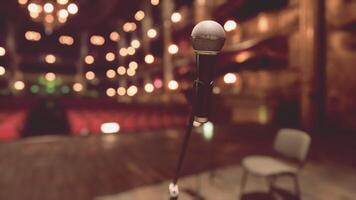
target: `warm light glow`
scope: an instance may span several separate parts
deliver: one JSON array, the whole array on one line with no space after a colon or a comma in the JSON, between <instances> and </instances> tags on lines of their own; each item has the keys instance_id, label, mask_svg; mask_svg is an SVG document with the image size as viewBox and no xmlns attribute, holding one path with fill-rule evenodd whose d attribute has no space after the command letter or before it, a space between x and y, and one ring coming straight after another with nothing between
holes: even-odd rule
<instances>
[{"instance_id":1,"label":"warm light glow","mask_svg":"<svg viewBox=\"0 0 356 200\"><path fill-rule=\"evenodd\" d=\"M15 81L14 84L14 88L17 90L23 90L25 87L25 83L22 81Z\"/></svg>"},{"instance_id":2,"label":"warm light glow","mask_svg":"<svg viewBox=\"0 0 356 200\"><path fill-rule=\"evenodd\" d=\"M130 55L134 55L136 52L135 48L130 46L130 47L127 48L127 54Z\"/></svg>"},{"instance_id":3,"label":"warm light glow","mask_svg":"<svg viewBox=\"0 0 356 200\"><path fill-rule=\"evenodd\" d=\"M57 14L59 18L66 19L67 18L69 14L67 10L65 9L60 9Z\"/></svg>"},{"instance_id":4,"label":"warm light glow","mask_svg":"<svg viewBox=\"0 0 356 200\"><path fill-rule=\"evenodd\" d=\"M154 56L150 54L146 55L144 59L147 64L152 64L154 61Z\"/></svg>"},{"instance_id":5,"label":"warm light glow","mask_svg":"<svg viewBox=\"0 0 356 200\"><path fill-rule=\"evenodd\" d=\"M120 131L120 127L118 123L114 122L106 122L108 123L103 123L100 128L101 132L105 134L111 134L118 133Z\"/></svg>"},{"instance_id":6,"label":"warm light glow","mask_svg":"<svg viewBox=\"0 0 356 200\"><path fill-rule=\"evenodd\" d=\"M24 5L27 4L28 0L18 0L18 2L20 5Z\"/></svg>"},{"instance_id":7,"label":"warm light glow","mask_svg":"<svg viewBox=\"0 0 356 200\"><path fill-rule=\"evenodd\" d=\"M162 80L160 79L155 79L153 84L154 84L155 87L159 89L160 88L162 88L163 84Z\"/></svg>"},{"instance_id":8,"label":"warm light glow","mask_svg":"<svg viewBox=\"0 0 356 200\"><path fill-rule=\"evenodd\" d=\"M208 141L212 139L214 134L214 126L212 122L208 121L209 122L204 123L202 129L203 127L203 133L204 139L208 140Z\"/></svg>"},{"instance_id":9,"label":"warm light glow","mask_svg":"<svg viewBox=\"0 0 356 200\"><path fill-rule=\"evenodd\" d=\"M245 51L241 52L234 57L236 62L240 63L244 62L249 59L249 58L253 56L254 55L250 52L248 51Z\"/></svg>"},{"instance_id":10,"label":"warm light glow","mask_svg":"<svg viewBox=\"0 0 356 200\"><path fill-rule=\"evenodd\" d=\"M6 69L2 66L0 66L0 76L2 76L6 73Z\"/></svg>"},{"instance_id":11,"label":"warm light glow","mask_svg":"<svg viewBox=\"0 0 356 200\"><path fill-rule=\"evenodd\" d=\"M126 48L120 48L119 53L121 56L127 56L128 53Z\"/></svg>"},{"instance_id":12,"label":"warm light glow","mask_svg":"<svg viewBox=\"0 0 356 200\"><path fill-rule=\"evenodd\" d=\"M269 27L269 22L267 17L263 15L261 15L258 19L258 21L257 26L259 31L264 32L268 31Z\"/></svg>"},{"instance_id":13,"label":"warm light glow","mask_svg":"<svg viewBox=\"0 0 356 200\"><path fill-rule=\"evenodd\" d=\"M127 71L127 75L132 77L133 76L137 73L136 72L134 69L130 68L128 68Z\"/></svg>"},{"instance_id":14,"label":"warm light glow","mask_svg":"<svg viewBox=\"0 0 356 200\"><path fill-rule=\"evenodd\" d=\"M160 0L151 0L151 4L154 6L157 6L160 2Z\"/></svg>"},{"instance_id":15,"label":"warm light glow","mask_svg":"<svg viewBox=\"0 0 356 200\"><path fill-rule=\"evenodd\" d=\"M136 17L134 18L138 21L140 21L145 17L145 13L141 10L140 10L136 12L134 17Z\"/></svg>"},{"instance_id":16,"label":"warm light glow","mask_svg":"<svg viewBox=\"0 0 356 200\"><path fill-rule=\"evenodd\" d=\"M93 80L95 77L95 73L93 71L90 71L86 72L85 76L87 80Z\"/></svg>"},{"instance_id":17,"label":"warm light glow","mask_svg":"<svg viewBox=\"0 0 356 200\"><path fill-rule=\"evenodd\" d=\"M147 31L147 36L150 38L155 38L157 35L157 31L154 29L152 28Z\"/></svg>"},{"instance_id":18,"label":"warm light glow","mask_svg":"<svg viewBox=\"0 0 356 200\"><path fill-rule=\"evenodd\" d=\"M39 13L37 12L30 12L29 14L31 18L35 19L39 17Z\"/></svg>"},{"instance_id":19,"label":"warm light glow","mask_svg":"<svg viewBox=\"0 0 356 200\"><path fill-rule=\"evenodd\" d=\"M107 88L106 92L107 96L112 97L116 95L116 90L113 88Z\"/></svg>"},{"instance_id":20,"label":"warm light glow","mask_svg":"<svg viewBox=\"0 0 356 200\"><path fill-rule=\"evenodd\" d=\"M126 94L126 89L123 87L119 87L117 90L117 94L120 96L122 96Z\"/></svg>"},{"instance_id":21,"label":"warm light glow","mask_svg":"<svg viewBox=\"0 0 356 200\"><path fill-rule=\"evenodd\" d=\"M120 75L124 75L126 72L126 68L123 66L119 66L117 69L117 73Z\"/></svg>"},{"instance_id":22,"label":"warm light glow","mask_svg":"<svg viewBox=\"0 0 356 200\"><path fill-rule=\"evenodd\" d=\"M179 85L177 81L173 80L171 80L170 82L169 80L168 87L169 89L174 90L178 89Z\"/></svg>"},{"instance_id":23,"label":"warm light glow","mask_svg":"<svg viewBox=\"0 0 356 200\"><path fill-rule=\"evenodd\" d=\"M132 47L137 49L138 48L139 48L141 44L139 40L136 39L131 41L131 45Z\"/></svg>"},{"instance_id":24,"label":"warm light glow","mask_svg":"<svg viewBox=\"0 0 356 200\"><path fill-rule=\"evenodd\" d=\"M109 69L108 71L107 69L106 75L107 77L112 79L113 78L117 75L116 74L115 70L111 69Z\"/></svg>"},{"instance_id":25,"label":"warm light glow","mask_svg":"<svg viewBox=\"0 0 356 200\"><path fill-rule=\"evenodd\" d=\"M107 61L109 61L110 62L115 60L115 54L112 52L108 52L105 57Z\"/></svg>"},{"instance_id":26,"label":"warm light glow","mask_svg":"<svg viewBox=\"0 0 356 200\"><path fill-rule=\"evenodd\" d=\"M68 0L57 0L57 3L61 5L64 5L68 3Z\"/></svg>"},{"instance_id":27,"label":"warm light glow","mask_svg":"<svg viewBox=\"0 0 356 200\"><path fill-rule=\"evenodd\" d=\"M68 12L71 14L76 14L78 11L78 6L74 3L70 3L67 8Z\"/></svg>"},{"instance_id":28,"label":"warm light glow","mask_svg":"<svg viewBox=\"0 0 356 200\"><path fill-rule=\"evenodd\" d=\"M54 9L54 7L52 3L45 3L43 8L44 10L44 12L48 13L52 13Z\"/></svg>"},{"instance_id":29,"label":"warm light glow","mask_svg":"<svg viewBox=\"0 0 356 200\"><path fill-rule=\"evenodd\" d=\"M42 7L39 5L35 3L30 3L27 8L30 13L40 13L42 11Z\"/></svg>"},{"instance_id":30,"label":"warm light glow","mask_svg":"<svg viewBox=\"0 0 356 200\"><path fill-rule=\"evenodd\" d=\"M115 42L119 41L120 40L120 36L119 33L114 31L115 32L111 32L110 35L110 39Z\"/></svg>"},{"instance_id":31,"label":"warm light glow","mask_svg":"<svg viewBox=\"0 0 356 200\"><path fill-rule=\"evenodd\" d=\"M41 38L41 34L39 32L33 31L27 31L25 34L25 38L30 41L39 41Z\"/></svg>"},{"instance_id":32,"label":"warm light glow","mask_svg":"<svg viewBox=\"0 0 356 200\"><path fill-rule=\"evenodd\" d=\"M4 47L0 47L0 56L4 56L6 53L6 51Z\"/></svg>"},{"instance_id":33,"label":"warm light glow","mask_svg":"<svg viewBox=\"0 0 356 200\"><path fill-rule=\"evenodd\" d=\"M170 54L174 54L178 53L179 49L177 45L173 44L171 44L170 46L169 44L168 51Z\"/></svg>"},{"instance_id":34,"label":"warm light glow","mask_svg":"<svg viewBox=\"0 0 356 200\"><path fill-rule=\"evenodd\" d=\"M56 79L56 75L52 72L47 73L45 75L45 79L48 81L54 81Z\"/></svg>"},{"instance_id":35,"label":"warm light glow","mask_svg":"<svg viewBox=\"0 0 356 200\"><path fill-rule=\"evenodd\" d=\"M129 68L135 70L138 68L138 63L134 61L131 61L129 64Z\"/></svg>"},{"instance_id":36,"label":"warm light glow","mask_svg":"<svg viewBox=\"0 0 356 200\"><path fill-rule=\"evenodd\" d=\"M223 79L226 84L232 84L236 82L237 78L235 74L231 73L227 73L227 75L226 73Z\"/></svg>"},{"instance_id":37,"label":"warm light glow","mask_svg":"<svg viewBox=\"0 0 356 200\"><path fill-rule=\"evenodd\" d=\"M73 86L73 90L77 92L79 92L83 90L83 85L80 83L74 83Z\"/></svg>"},{"instance_id":38,"label":"warm light glow","mask_svg":"<svg viewBox=\"0 0 356 200\"><path fill-rule=\"evenodd\" d=\"M147 83L144 88L147 93L152 93L154 91L154 87L153 84L149 83Z\"/></svg>"},{"instance_id":39,"label":"warm light glow","mask_svg":"<svg viewBox=\"0 0 356 200\"><path fill-rule=\"evenodd\" d=\"M99 35L93 35L90 37L90 41L92 45L102 46L105 42L105 38Z\"/></svg>"},{"instance_id":40,"label":"warm light glow","mask_svg":"<svg viewBox=\"0 0 356 200\"><path fill-rule=\"evenodd\" d=\"M67 18L58 18L58 22L63 24L64 23L67 21Z\"/></svg>"},{"instance_id":41,"label":"warm light glow","mask_svg":"<svg viewBox=\"0 0 356 200\"><path fill-rule=\"evenodd\" d=\"M233 20L229 20L225 22L224 27L225 31L229 32L235 30L237 26L236 22Z\"/></svg>"},{"instance_id":42,"label":"warm light glow","mask_svg":"<svg viewBox=\"0 0 356 200\"><path fill-rule=\"evenodd\" d=\"M132 32L136 30L137 26L134 22L126 22L123 26L123 31L128 32Z\"/></svg>"},{"instance_id":43,"label":"warm light glow","mask_svg":"<svg viewBox=\"0 0 356 200\"><path fill-rule=\"evenodd\" d=\"M51 15L46 15L45 18L45 22L48 23L53 23L54 21L54 17Z\"/></svg>"},{"instance_id":44,"label":"warm light glow","mask_svg":"<svg viewBox=\"0 0 356 200\"><path fill-rule=\"evenodd\" d=\"M94 62L94 57L91 55L87 55L85 58L85 63L88 64L93 64Z\"/></svg>"},{"instance_id":45,"label":"warm light glow","mask_svg":"<svg viewBox=\"0 0 356 200\"><path fill-rule=\"evenodd\" d=\"M71 45L75 42L74 41L73 37L67 35L63 35L59 37L59 43L61 44L70 46Z\"/></svg>"},{"instance_id":46,"label":"warm light glow","mask_svg":"<svg viewBox=\"0 0 356 200\"><path fill-rule=\"evenodd\" d=\"M127 89L127 95L130 96L134 96L137 92L138 90L136 86L133 85L131 86Z\"/></svg>"},{"instance_id":47,"label":"warm light glow","mask_svg":"<svg viewBox=\"0 0 356 200\"><path fill-rule=\"evenodd\" d=\"M45 61L50 64L52 64L56 62L56 58L53 54L49 54L45 56Z\"/></svg>"},{"instance_id":48,"label":"warm light glow","mask_svg":"<svg viewBox=\"0 0 356 200\"><path fill-rule=\"evenodd\" d=\"M181 21L182 17L180 13L178 12L174 12L171 16L171 21L174 23L179 23L177 22Z\"/></svg>"}]
</instances>

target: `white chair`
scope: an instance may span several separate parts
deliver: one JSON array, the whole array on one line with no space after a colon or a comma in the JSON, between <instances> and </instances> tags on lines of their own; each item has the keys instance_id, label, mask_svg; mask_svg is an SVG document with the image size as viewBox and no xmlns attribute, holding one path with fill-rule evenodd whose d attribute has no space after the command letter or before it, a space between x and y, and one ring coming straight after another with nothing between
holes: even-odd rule
<instances>
[{"instance_id":1,"label":"white chair","mask_svg":"<svg viewBox=\"0 0 356 200\"><path fill-rule=\"evenodd\" d=\"M248 174L251 174L259 176L266 177L270 188L271 189L278 176L289 176L293 178L296 197L300 198L300 190L299 186L298 175L304 164L309 148L311 140L310 136L306 133L300 130L292 129L285 128L278 131L274 144L274 150L277 154L275 157L259 155L246 157L242 161L243 174L241 181L240 190L241 197L245 186L247 181Z\"/></svg>"}]
</instances>

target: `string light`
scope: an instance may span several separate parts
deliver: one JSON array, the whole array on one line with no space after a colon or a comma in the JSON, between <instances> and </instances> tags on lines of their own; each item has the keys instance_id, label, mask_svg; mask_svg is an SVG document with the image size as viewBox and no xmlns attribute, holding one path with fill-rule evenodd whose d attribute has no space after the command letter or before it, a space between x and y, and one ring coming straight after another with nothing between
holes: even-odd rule
<instances>
[{"instance_id":1,"label":"string light","mask_svg":"<svg viewBox=\"0 0 356 200\"><path fill-rule=\"evenodd\" d=\"M179 85L177 81L173 80L171 80L170 82L169 80L168 87L170 90L174 90L178 89Z\"/></svg>"},{"instance_id":2,"label":"string light","mask_svg":"<svg viewBox=\"0 0 356 200\"><path fill-rule=\"evenodd\" d=\"M14 84L14 88L17 90L23 90L25 87L25 83L22 81L15 81Z\"/></svg>"},{"instance_id":3,"label":"string light","mask_svg":"<svg viewBox=\"0 0 356 200\"><path fill-rule=\"evenodd\" d=\"M228 74L225 74L223 79L226 84L232 84L236 82L237 78L235 74L231 73L226 73Z\"/></svg>"},{"instance_id":4,"label":"string light","mask_svg":"<svg viewBox=\"0 0 356 200\"><path fill-rule=\"evenodd\" d=\"M6 69L2 66L0 66L0 76L2 76L6 73Z\"/></svg>"},{"instance_id":5,"label":"string light","mask_svg":"<svg viewBox=\"0 0 356 200\"><path fill-rule=\"evenodd\" d=\"M127 54L130 55L134 55L136 52L135 48L130 46L130 47L127 48Z\"/></svg>"},{"instance_id":6,"label":"string light","mask_svg":"<svg viewBox=\"0 0 356 200\"><path fill-rule=\"evenodd\" d=\"M225 31L230 32L236 29L237 25L235 21L233 20L229 20L225 22L224 27Z\"/></svg>"},{"instance_id":7,"label":"string light","mask_svg":"<svg viewBox=\"0 0 356 200\"><path fill-rule=\"evenodd\" d=\"M116 74L115 70L111 69L109 69L108 71L107 69L106 76L111 79L115 77L116 75Z\"/></svg>"},{"instance_id":8,"label":"string light","mask_svg":"<svg viewBox=\"0 0 356 200\"><path fill-rule=\"evenodd\" d=\"M154 61L154 56L150 54L147 54L144 58L145 62L148 64L152 64Z\"/></svg>"},{"instance_id":9,"label":"string light","mask_svg":"<svg viewBox=\"0 0 356 200\"><path fill-rule=\"evenodd\" d=\"M154 6L156 6L161 2L158 0L151 0L151 4Z\"/></svg>"},{"instance_id":10,"label":"string light","mask_svg":"<svg viewBox=\"0 0 356 200\"><path fill-rule=\"evenodd\" d=\"M54 22L55 19L54 18L52 15L46 15L44 19L45 19L45 22L49 23L49 24Z\"/></svg>"},{"instance_id":11,"label":"string light","mask_svg":"<svg viewBox=\"0 0 356 200\"><path fill-rule=\"evenodd\" d=\"M135 14L135 16L134 16L137 21L142 21L140 20L144 19L145 15L145 13L141 10L137 11Z\"/></svg>"},{"instance_id":12,"label":"string light","mask_svg":"<svg viewBox=\"0 0 356 200\"><path fill-rule=\"evenodd\" d=\"M108 52L105 57L107 61L109 61L110 62L115 60L115 54L112 52Z\"/></svg>"},{"instance_id":13,"label":"string light","mask_svg":"<svg viewBox=\"0 0 356 200\"><path fill-rule=\"evenodd\" d=\"M127 71L127 75L132 77L133 76L137 73L136 72L134 69L130 68L128 68Z\"/></svg>"},{"instance_id":14,"label":"string light","mask_svg":"<svg viewBox=\"0 0 356 200\"><path fill-rule=\"evenodd\" d=\"M117 90L117 94L120 96L124 96L126 93L126 89L123 87L119 87Z\"/></svg>"},{"instance_id":15,"label":"string light","mask_svg":"<svg viewBox=\"0 0 356 200\"><path fill-rule=\"evenodd\" d=\"M180 13L178 12L174 12L171 16L171 21L174 23L179 23L177 22L181 21L182 17Z\"/></svg>"},{"instance_id":16,"label":"string light","mask_svg":"<svg viewBox=\"0 0 356 200\"><path fill-rule=\"evenodd\" d=\"M71 14L76 14L78 11L78 6L74 3L70 3L67 8L68 12Z\"/></svg>"},{"instance_id":17,"label":"string light","mask_svg":"<svg viewBox=\"0 0 356 200\"><path fill-rule=\"evenodd\" d=\"M152 93L154 91L154 87L153 84L149 83L145 84L145 87L144 88L147 93Z\"/></svg>"},{"instance_id":18,"label":"string light","mask_svg":"<svg viewBox=\"0 0 356 200\"><path fill-rule=\"evenodd\" d=\"M65 9L60 9L57 14L59 18L66 19L69 15L68 11Z\"/></svg>"},{"instance_id":19,"label":"string light","mask_svg":"<svg viewBox=\"0 0 356 200\"><path fill-rule=\"evenodd\" d=\"M45 79L48 81L54 81L56 79L56 75L52 72L49 72L45 74Z\"/></svg>"},{"instance_id":20,"label":"string light","mask_svg":"<svg viewBox=\"0 0 356 200\"><path fill-rule=\"evenodd\" d=\"M53 54L49 54L45 56L45 61L50 64L52 64L56 62L56 58Z\"/></svg>"},{"instance_id":21,"label":"string light","mask_svg":"<svg viewBox=\"0 0 356 200\"><path fill-rule=\"evenodd\" d=\"M127 95L130 96L134 96L137 92L138 90L136 86L133 85L131 86L127 89Z\"/></svg>"},{"instance_id":22,"label":"string light","mask_svg":"<svg viewBox=\"0 0 356 200\"><path fill-rule=\"evenodd\" d=\"M0 47L0 56L4 56L6 53L6 51L4 47Z\"/></svg>"},{"instance_id":23,"label":"string light","mask_svg":"<svg viewBox=\"0 0 356 200\"><path fill-rule=\"evenodd\" d=\"M33 31L26 31L25 36L26 39L30 41L39 41L41 38L41 34L39 32Z\"/></svg>"},{"instance_id":24,"label":"string light","mask_svg":"<svg viewBox=\"0 0 356 200\"><path fill-rule=\"evenodd\" d=\"M120 55L124 57L125 56L127 56L128 52L126 48L120 48L119 53Z\"/></svg>"},{"instance_id":25,"label":"string light","mask_svg":"<svg viewBox=\"0 0 356 200\"><path fill-rule=\"evenodd\" d=\"M110 35L110 39L115 42L119 41L120 40L120 36L119 33L114 31L115 32L111 32Z\"/></svg>"},{"instance_id":26,"label":"string light","mask_svg":"<svg viewBox=\"0 0 356 200\"><path fill-rule=\"evenodd\" d=\"M154 29L152 28L147 31L147 36L150 38L155 38L157 35L157 31Z\"/></svg>"},{"instance_id":27,"label":"string light","mask_svg":"<svg viewBox=\"0 0 356 200\"><path fill-rule=\"evenodd\" d=\"M153 83L156 88L158 88L158 89L163 87L163 83L161 79L155 79Z\"/></svg>"},{"instance_id":28,"label":"string light","mask_svg":"<svg viewBox=\"0 0 356 200\"><path fill-rule=\"evenodd\" d=\"M74 83L73 86L73 90L76 92L81 92L83 89L83 85L82 84L77 82L78 83Z\"/></svg>"},{"instance_id":29,"label":"string light","mask_svg":"<svg viewBox=\"0 0 356 200\"><path fill-rule=\"evenodd\" d=\"M134 61L131 61L129 64L129 68L135 70L138 68L138 63Z\"/></svg>"},{"instance_id":30,"label":"string light","mask_svg":"<svg viewBox=\"0 0 356 200\"><path fill-rule=\"evenodd\" d=\"M45 3L43 8L44 10L44 12L48 13L52 13L54 9L54 7L52 3Z\"/></svg>"},{"instance_id":31,"label":"string light","mask_svg":"<svg viewBox=\"0 0 356 200\"><path fill-rule=\"evenodd\" d=\"M57 3L61 5L64 5L68 3L68 0L57 0Z\"/></svg>"},{"instance_id":32,"label":"string light","mask_svg":"<svg viewBox=\"0 0 356 200\"><path fill-rule=\"evenodd\" d=\"M92 71L87 71L85 75L86 79L89 80L93 80L95 77L95 73Z\"/></svg>"},{"instance_id":33,"label":"string light","mask_svg":"<svg viewBox=\"0 0 356 200\"><path fill-rule=\"evenodd\" d=\"M74 41L73 37L65 35L63 35L59 37L59 43L61 44L70 46L71 45L75 42Z\"/></svg>"},{"instance_id":34,"label":"string light","mask_svg":"<svg viewBox=\"0 0 356 200\"><path fill-rule=\"evenodd\" d=\"M136 30L137 26L134 22L127 22L125 23L124 23L123 27L123 31L126 32L132 32Z\"/></svg>"},{"instance_id":35,"label":"string light","mask_svg":"<svg viewBox=\"0 0 356 200\"><path fill-rule=\"evenodd\" d=\"M30 13L36 13L40 14L38 13L42 12L42 7L39 5L35 3L30 3L27 8Z\"/></svg>"},{"instance_id":36,"label":"string light","mask_svg":"<svg viewBox=\"0 0 356 200\"><path fill-rule=\"evenodd\" d=\"M141 44L139 40L136 39L131 41L131 45L132 47L137 49L138 48L139 48Z\"/></svg>"},{"instance_id":37,"label":"string light","mask_svg":"<svg viewBox=\"0 0 356 200\"><path fill-rule=\"evenodd\" d=\"M116 92L117 91L113 88L107 88L106 92L107 96L111 97L115 96Z\"/></svg>"},{"instance_id":38,"label":"string light","mask_svg":"<svg viewBox=\"0 0 356 200\"><path fill-rule=\"evenodd\" d=\"M84 60L86 64L93 64L94 62L94 57L91 55L87 55Z\"/></svg>"},{"instance_id":39,"label":"string light","mask_svg":"<svg viewBox=\"0 0 356 200\"><path fill-rule=\"evenodd\" d=\"M179 50L178 46L174 44L171 44L170 46L169 44L168 51L170 54L177 54Z\"/></svg>"},{"instance_id":40,"label":"string light","mask_svg":"<svg viewBox=\"0 0 356 200\"><path fill-rule=\"evenodd\" d=\"M28 0L18 0L18 2L20 5L24 5L28 3Z\"/></svg>"},{"instance_id":41,"label":"string light","mask_svg":"<svg viewBox=\"0 0 356 200\"><path fill-rule=\"evenodd\" d=\"M126 68L123 66L119 66L117 69L117 73L120 75L124 75L126 72Z\"/></svg>"},{"instance_id":42,"label":"string light","mask_svg":"<svg viewBox=\"0 0 356 200\"><path fill-rule=\"evenodd\" d=\"M97 35L93 35L90 37L90 41L92 45L101 46L105 43L105 38L103 36Z\"/></svg>"}]
</instances>

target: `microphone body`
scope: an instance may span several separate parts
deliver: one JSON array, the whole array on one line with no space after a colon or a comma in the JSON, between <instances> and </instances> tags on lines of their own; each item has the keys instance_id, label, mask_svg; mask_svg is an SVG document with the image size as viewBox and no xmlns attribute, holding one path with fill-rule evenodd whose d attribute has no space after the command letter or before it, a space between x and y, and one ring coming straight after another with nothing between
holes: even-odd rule
<instances>
[{"instance_id":1,"label":"microphone body","mask_svg":"<svg viewBox=\"0 0 356 200\"><path fill-rule=\"evenodd\" d=\"M207 122L209 117L211 105L211 100L213 85L214 67L216 60L216 55L210 54L201 54L197 51L196 56L197 74L197 78L194 83L194 92L195 94L193 104L194 102L193 109L194 117L194 121L199 124Z\"/></svg>"}]
</instances>

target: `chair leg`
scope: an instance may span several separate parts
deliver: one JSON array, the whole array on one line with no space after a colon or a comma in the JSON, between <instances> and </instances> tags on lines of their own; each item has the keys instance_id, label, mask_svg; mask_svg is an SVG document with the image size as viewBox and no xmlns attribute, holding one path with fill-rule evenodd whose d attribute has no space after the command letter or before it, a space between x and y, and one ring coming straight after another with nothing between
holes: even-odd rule
<instances>
[{"instance_id":1,"label":"chair leg","mask_svg":"<svg viewBox=\"0 0 356 200\"><path fill-rule=\"evenodd\" d=\"M240 185L240 199L241 199L243 195L243 191L246 185L248 176L248 171L244 169L243 168L242 175Z\"/></svg>"},{"instance_id":2,"label":"chair leg","mask_svg":"<svg viewBox=\"0 0 356 200\"><path fill-rule=\"evenodd\" d=\"M297 199L299 200L300 198L301 193L300 188L298 175L294 175L293 178L294 182L295 192Z\"/></svg>"}]
</instances>

